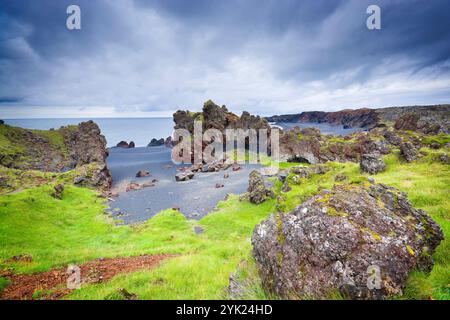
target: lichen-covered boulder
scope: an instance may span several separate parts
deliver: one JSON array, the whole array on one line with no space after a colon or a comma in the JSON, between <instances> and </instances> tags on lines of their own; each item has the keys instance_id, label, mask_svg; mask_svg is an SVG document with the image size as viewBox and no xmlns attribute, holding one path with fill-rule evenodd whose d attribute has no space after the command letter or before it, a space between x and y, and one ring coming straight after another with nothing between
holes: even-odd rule
<instances>
[{"instance_id":1,"label":"lichen-covered boulder","mask_svg":"<svg viewBox=\"0 0 450 320\"><path fill-rule=\"evenodd\" d=\"M380 184L370 185L336 185L332 191L323 191L305 202L290 213L273 215L255 227L252 239L253 255L259 268L261 278L265 289L284 298L326 298L338 292L346 297L354 299L381 299L401 293L409 273L416 268L429 270L433 264L431 256L443 237L440 227L423 211L412 207L405 194L396 189Z\"/></svg>"},{"instance_id":2,"label":"lichen-covered boulder","mask_svg":"<svg viewBox=\"0 0 450 320\"><path fill-rule=\"evenodd\" d=\"M271 196L271 191L265 187L264 179L263 178L259 171L255 170L254 170L250 173L249 178L249 186L247 190L248 192L247 193L249 201L255 204L259 204L265 201L267 198Z\"/></svg>"},{"instance_id":3,"label":"lichen-covered boulder","mask_svg":"<svg viewBox=\"0 0 450 320\"><path fill-rule=\"evenodd\" d=\"M404 157L407 162L411 162L417 160L418 154L417 150L412 143L408 142L404 142L400 144L400 154Z\"/></svg>"},{"instance_id":4,"label":"lichen-covered boulder","mask_svg":"<svg viewBox=\"0 0 450 320\"><path fill-rule=\"evenodd\" d=\"M384 171L386 167L386 164L383 159L381 155L376 153L371 153L373 154L365 154L361 155L360 166L361 171L372 174L375 174Z\"/></svg>"}]
</instances>

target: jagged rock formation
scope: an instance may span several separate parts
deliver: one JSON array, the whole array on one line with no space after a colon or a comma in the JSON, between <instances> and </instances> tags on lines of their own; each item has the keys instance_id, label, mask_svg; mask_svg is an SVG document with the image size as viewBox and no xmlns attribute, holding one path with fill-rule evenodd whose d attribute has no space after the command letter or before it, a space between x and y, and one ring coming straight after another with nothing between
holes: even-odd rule
<instances>
[{"instance_id":1,"label":"jagged rock formation","mask_svg":"<svg viewBox=\"0 0 450 320\"><path fill-rule=\"evenodd\" d=\"M290 213L273 215L255 228L252 239L253 251L265 289L284 298L326 298L338 292L347 297L355 299L382 299L401 293L409 273L416 268L429 270L433 264L431 256L443 237L440 227L423 211L412 207L405 194L396 189L380 184L367 185L335 185L332 191L325 190L303 203Z\"/></svg>"},{"instance_id":2,"label":"jagged rock formation","mask_svg":"<svg viewBox=\"0 0 450 320\"><path fill-rule=\"evenodd\" d=\"M0 147L0 165L10 168L22 170L37 170L47 172L63 172L76 169L77 173L74 183L82 185L87 185L102 189L109 189L112 179L106 164L107 153L105 137L101 135L98 125L92 121L88 121L75 126L62 127L57 130L44 131L40 130L31 130L1 125L1 134L7 145Z\"/></svg>"},{"instance_id":3,"label":"jagged rock formation","mask_svg":"<svg viewBox=\"0 0 450 320\"><path fill-rule=\"evenodd\" d=\"M407 162L411 162L417 160L418 154L416 149L412 143L408 142L404 142L400 144L400 154L404 157Z\"/></svg>"},{"instance_id":4,"label":"jagged rock formation","mask_svg":"<svg viewBox=\"0 0 450 320\"><path fill-rule=\"evenodd\" d=\"M246 193L240 198L244 199L248 199L251 203L258 204L262 203L268 198L274 196L273 192L265 186L264 180L260 172L254 169L249 176L249 186Z\"/></svg>"},{"instance_id":5,"label":"jagged rock formation","mask_svg":"<svg viewBox=\"0 0 450 320\"><path fill-rule=\"evenodd\" d=\"M218 106L213 101L209 100L204 103L202 112L178 111L174 113L173 117L175 124L175 129L187 129L192 135L194 130L194 121L202 121L203 125L203 130L214 128L222 131L226 129L266 129L270 131L270 127L267 121L263 118L249 114L250 113L244 111L240 117L231 112L229 112L226 106Z\"/></svg>"},{"instance_id":6,"label":"jagged rock formation","mask_svg":"<svg viewBox=\"0 0 450 320\"><path fill-rule=\"evenodd\" d=\"M172 143L172 137L170 136L165 139L163 138L158 139L154 138L153 138L147 146L148 147L164 146L170 148L173 146Z\"/></svg>"}]
</instances>

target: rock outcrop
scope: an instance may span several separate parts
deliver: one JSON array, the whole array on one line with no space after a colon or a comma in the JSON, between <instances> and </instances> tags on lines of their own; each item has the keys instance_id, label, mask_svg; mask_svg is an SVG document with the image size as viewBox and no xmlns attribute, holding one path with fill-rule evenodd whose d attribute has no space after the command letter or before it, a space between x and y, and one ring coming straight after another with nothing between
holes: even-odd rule
<instances>
[{"instance_id":1,"label":"rock outcrop","mask_svg":"<svg viewBox=\"0 0 450 320\"><path fill-rule=\"evenodd\" d=\"M147 170L141 170L137 172L136 175L137 178L147 177L151 175L149 171Z\"/></svg>"},{"instance_id":2,"label":"rock outcrop","mask_svg":"<svg viewBox=\"0 0 450 320\"><path fill-rule=\"evenodd\" d=\"M64 190L64 184L57 184L54 188L54 192L52 196L57 199L60 200L62 199L62 195Z\"/></svg>"},{"instance_id":3,"label":"rock outcrop","mask_svg":"<svg viewBox=\"0 0 450 320\"><path fill-rule=\"evenodd\" d=\"M135 148L135 143L132 141L129 142L129 143L125 141L121 141L115 146L118 148L128 149Z\"/></svg>"},{"instance_id":4,"label":"rock outcrop","mask_svg":"<svg viewBox=\"0 0 450 320\"><path fill-rule=\"evenodd\" d=\"M251 203L258 204L262 203L268 198L273 196L273 192L265 186L264 180L262 176L259 171L253 170L249 176L249 186L246 193L243 197L248 197L248 199Z\"/></svg>"},{"instance_id":5,"label":"rock outcrop","mask_svg":"<svg viewBox=\"0 0 450 320\"><path fill-rule=\"evenodd\" d=\"M47 172L64 172L75 169L78 175L75 179L76 184L92 186L101 189L109 189L112 179L106 164L108 153L106 146L106 139L101 134L98 125L91 121L87 121L75 126L62 127L57 130L46 131L17 128L4 125L4 137L8 142L9 148L0 151L0 165L10 168L22 170L35 170Z\"/></svg>"},{"instance_id":6,"label":"rock outcrop","mask_svg":"<svg viewBox=\"0 0 450 320\"><path fill-rule=\"evenodd\" d=\"M76 168L83 173L79 176L85 180L79 184L87 185L106 190L110 188L112 183L112 177L106 162L109 153L106 147L106 139L101 133L97 124L91 121L81 123L77 126L77 130L66 130L64 127L59 130L64 134L65 143L69 150L70 156L73 160L73 164L72 168Z\"/></svg>"},{"instance_id":7,"label":"rock outcrop","mask_svg":"<svg viewBox=\"0 0 450 320\"><path fill-rule=\"evenodd\" d=\"M335 185L332 191L324 191L304 202L290 213L273 215L255 228L252 239L253 251L265 289L284 298L326 298L337 292L348 298L357 299L382 299L401 293L409 273L416 268L429 270L433 263L431 256L443 237L441 229L424 211L413 208L405 194L393 188L380 184L367 185Z\"/></svg>"},{"instance_id":8,"label":"rock outcrop","mask_svg":"<svg viewBox=\"0 0 450 320\"><path fill-rule=\"evenodd\" d=\"M125 149L129 148L129 143L125 141L121 141L115 146L118 148L125 148Z\"/></svg>"},{"instance_id":9,"label":"rock outcrop","mask_svg":"<svg viewBox=\"0 0 450 320\"><path fill-rule=\"evenodd\" d=\"M165 144L165 140L162 138L159 139L153 138L149 144L146 146L149 147L161 146Z\"/></svg>"},{"instance_id":10,"label":"rock outcrop","mask_svg":"<svg viewBox=\"0 0 450 320\"><path fill-rule=\"evenodd\" d=\"M417 160L418 154L417 150L416 149L412 143L408 142L404 142L400 144L400 153L404 158L407 162L411 162Z\"/></svg>"},{"instance_id":11,"label":"rock outcrop","mask_svg":"<svg viewBox=\"0 0 450 320\"><path fill-rule=\"evenodd\" d=\"M361 171L364 172L371 174L376 174L385 170L386 168L386 164L380 154L376 153L372 153L370 154L365 154L361 156L360 167Z\"/></svg>"},{"instance_id":12,"label":"rock outcrop","mask_svg":"<svg viewBox=\"0 0 450 320\"><path fill-rule=\"evenodd\" d=\"M180 172L175 175L175 178L177 182L187 181L192 179L194 177L195 173L191 171L182 171L184 172Z\"/></svg>"},{"instance_id":13,"label":"rock outcrop","mask_svg":"<svg viewBox=\"0 0 450 320\"><path fill-rule=\"evenodd\" d=\"M301 129L295 126L295 128L285 133L280 135L280 157L282 161L314 164L320 162L321 148L321 138L320 130L311 128Z\"/></svg>"},{"instance_id":14,"label":"rock outcrop","mask_svg":"<svg viewBox=\"0 0 450 320\"><path fill-rule=\"evenodd\" d=\"M444 130L441 124L437 122L434 122L421 119L420 114L411 113L410 114L406 114L398 118L393 126L397 130L402 130L417 131L421 132L425 134L436 134Z\"/></svg>"}]
</instances>

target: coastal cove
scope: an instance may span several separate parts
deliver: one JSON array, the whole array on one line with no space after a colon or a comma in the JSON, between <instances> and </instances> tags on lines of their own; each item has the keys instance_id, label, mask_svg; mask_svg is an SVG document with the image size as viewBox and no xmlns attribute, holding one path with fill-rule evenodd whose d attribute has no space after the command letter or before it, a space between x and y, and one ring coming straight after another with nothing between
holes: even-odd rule
<instances>
[{"instance_id":1,"label":"coastal cove","mask_svg":"<svg viewBox=\"0 0 450 320\"><path fill-rule=\"evenodd\" d=\"M0 298L8 299L291 299L292 283L296 284L296 299L448 299L449 229L449 158L450 138L446 119L429 113L425 118L413 111L386 123L377 123L368 131L357 131L344 136L323 134L318 128L297 127L275 134L267 120L247 112L239 116L211 101L206 101L202 112L178 111L173 116L174 127L187 131L187 142L192 141L193 123L200 118L205 128L216 128L221 135L229 128L262 129L279 137L279 160L265 154L258 165L235 163L246 158L241 149L223 161L178 165L172 163L171 154L179 145L148 147L132 147L125 143L120 147L109 148L99 126L93 120L52 130L29 130L0 123L0 233L3 245L0 249ZM87 272L79 289L64 288L67 266L75 264ZM380 280L390 282L379 289L366 287L368 270L382 269ZM341 287L346 268L351 268L352 279ZM192 158L196 151L191 142L185 150ZM438 107L435 113L446 114L447 108Z\"/></svg>"}]
</instances>

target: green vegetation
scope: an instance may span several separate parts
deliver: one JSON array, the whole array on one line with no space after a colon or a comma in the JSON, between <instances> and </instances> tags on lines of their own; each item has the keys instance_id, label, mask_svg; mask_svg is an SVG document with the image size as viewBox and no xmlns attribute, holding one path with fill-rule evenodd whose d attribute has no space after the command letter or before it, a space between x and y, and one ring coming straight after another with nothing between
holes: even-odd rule
<instances>
[{"instance_id":1,"label":"green vegetation","mask_svg":"<svg viewBox=\"0 0 450 320\"><path fill-rule=\"evenodd\" d=\"M442 134L431 136L425 136L422 140L422 142L428 145L435 143L441 146L442 147L448 143L450 143L450 135L448 135L441 133Z\"/></svg>"},{"instance_id":2,"label":"green vegetation","mask_svg":"<svg viewBox=\"0 0 450 320\"><path fill-rule=\"evenodd\" d=\"M61 201L51 197L51 186L42 186L0 198L0 256L2 268L11 268L16 272L34 272L74 263L78 264L100 257L109 257L161 253L180 253L181 255L164 263L161 267L151 271L118 276L107 284L88 286L73 293L72 298L95 298L102 299L120 287L124 287L144 298L174 299L179 298L201 299L225 297L229 274L235 271L236 265L242 260L248 258L250 250L250 238L254 226L274 210L274 201L269 201L257 207L247 202L239 202L238 196L232 196L229 201L218 204L219 210L209 215L198 222L186 220L181 213L171 210L163 211L146 223L130 226L118 226L102 212L106 207L93 191L84 188L66 187ZM10 263L9 258L24 253L30 254L34 259L31 263L18 262ZM196 224L202 226L206 231L200 235L195 235L193 228ZM147 285L153 282L159 285Z\"/></svg>"},{"instance_id":3,"label":"green vegetation","mask_svg":"<svg viewBox=\"0 0 450 320\"><path fill-rule=\"evenodd\" d=\"M23 129L11 127L4 125L0 125L0 153L2 156L1 162L8 165L15 161L20 161L21 156L25 150L24 146L17 142L21 139L22 135Z\"/></svg>"},{"instance_id":4,"label":"green vegetation","mask_svg":"<svg viewBox=\"0 0 450 320\"><path fill-rule=\"evenodd\" d=\"M60 157L65 160L69 161L69 152L64 139L64 132L76 129L76 126L71 126L56 130L31 130L0 124L0 164L7 167L24 168L33 168L33 164L38 162L44 158L48 163L56 157Z\"/></svg>"},{"instance_id":5,"label":"green vegetation","mask_svg":"<svg viewBox=\"0 0 450 320\"><path fill-rule=\"evenodd\" d=\"M9 284L10 283L8 279L3 277L0 277L0 295L3 291L5 287L6 288Z\"/></svg>"},{"instance_id":6,"label":"green vegetation","mask_svg":"<svg viewBox=\"0 0 450 320\"><path fill-rule=\"evenodd\" d=\"M13 175L17 183L44 178L42 185L0 197L0 269L11 269L18 273L43 271L73 263L78 264L101 257L118 257L145 254L170 253L179 254L152 270L120 275L105 283L84 286L67 297L71 299L118 299L117 289L124 288L138 295L140 299L213 299L228 298L227 288L230 274L235 273L246 289L246 298L253 299L275 298L266 296L261 287L255 264L251 257L251 236L255 225L279 209L287 212L321 190L333 187L337 175L346 175L349 183L367 183L367 175L360 173L358 163L327 163L329 171L322 175L314 174L308 179L301 179L299 184L292 183L292 174L287 178L292 189L289 193L280 193L281 183L276 180L274 190L278 196L276 200L270 200L256 206L233 195L226 201L219 203L216 210L199 221L188 220L178 211L166 210L144 223L133 225L120 225L103 212L107 206L94 190L66 185L62 200L56 200L51 195L55 183L71 179L74 173L49 174L30 171L26 172L1 168L0 175ZM426 210L444 230L445 238L433 256L436 264L429 274L416 270L410 276L402 299L427 299L430 295L435 299L450 299L449 287L450 253L450 202L448 197L450 190L450 167L434 160L437 151L426 149L427 155L419 160L409 164L400 159L398 150L384 158L388 166L386 171L374 176L377 182L388 184L408 193L409 198L415 207ZM27 254L32 255L32 262L11 262L12 256ZM201 226L205 232L196 236L193 230L194 226ZM7 284L6 278L0 278L0 292ZM45 296L45 292L35 292L36 299ZM296 164L282 163L279 167L288 168ZM343 299L337 292L332 298ZM55 138L54 145L62 142Z\"/></svg>"}]
</instances>

